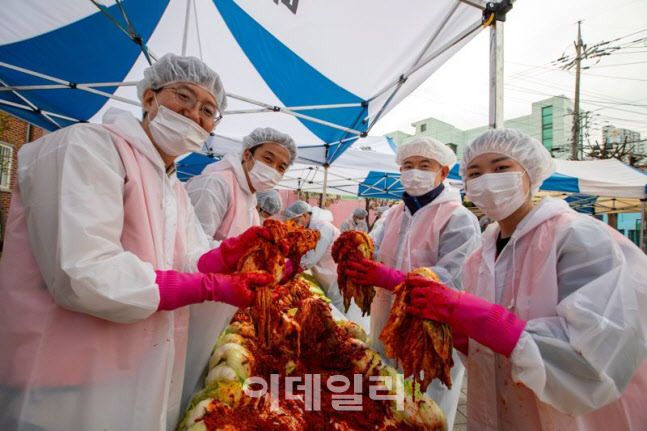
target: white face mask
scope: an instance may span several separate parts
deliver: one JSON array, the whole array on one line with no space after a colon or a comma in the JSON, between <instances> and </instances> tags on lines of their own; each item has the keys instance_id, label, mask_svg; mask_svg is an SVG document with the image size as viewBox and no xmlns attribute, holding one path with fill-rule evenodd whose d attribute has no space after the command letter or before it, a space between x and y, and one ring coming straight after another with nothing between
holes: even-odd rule
<instances>
[{"instance_id":1,"label":"white face mask","mask_svg":"<svg viewBox=\"0 0 647 431\"><path fill-rule=\"evenodd\" d=\"M169 156L177 157L188 152L196 152L201 150L203 146L210 134L192 120L171 110L164 106L158 104L158 110L156 115L149 123L149 129L154 142L163 152Z\"/></svg>"},{"instance_id":2,"label":"white face mask","mask_svg":"<svg viewBox=\"0 0 647 431\"><path fill-rule=\"evenodd\" d=\"M281 180L283 175L278 171L262 162L257 160L252 156L254 163L252 169L248 171L250 181L253 188L257 191L267 191L273 189L276 185Z\"/></svg>"},{"instance_id":3,"label":"white face mask","mask_svg":"<svg viewBox=\"0 0 647 431\"><path fill-rule=\"evenodd\" d=\"M481 176L467 181L466 188L466 196L488 217L493 220L498 221L506 218L523 205L527 197L527 193L523 191L522 172L507 172L505 173L493 173L481 175Z\"/></svg>"},{"instance_id":4,"label":"white face mask","mask_svg":"<svg viewBox=\"0 0 647 431\"><path fill-rule=\"evenodd\" d=\"M411 196L420 196L430 191L435 188L435 180L438 172L426 171L415 169L410 169L402 171L400 180L406 192Z\"/></svg>"}]
</instances>

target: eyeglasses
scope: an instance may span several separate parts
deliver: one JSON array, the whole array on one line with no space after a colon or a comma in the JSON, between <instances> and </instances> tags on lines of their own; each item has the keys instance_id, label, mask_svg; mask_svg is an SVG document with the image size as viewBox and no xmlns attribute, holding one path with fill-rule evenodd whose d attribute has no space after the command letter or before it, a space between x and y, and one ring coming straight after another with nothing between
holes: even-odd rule
<instances>
[{"instance_id":1,"label":"eyeglasses","mask_svg":"<svg viewBox=\"0 0 647 431\"><path fill-rule=\"evenodd\" d=\"M167 86L157 90L160 91L167 89L171 90L174 94L177 102L186 109L192 110L197 105L198 101L196 95L188 89L180 86L179 87L171 86ZM214 104L210 103L202 103L199 110L199 114L202 120L206 122L213 122L214 126L218 124L222 118L222 114Z\"/></svg>"}]
</instances>

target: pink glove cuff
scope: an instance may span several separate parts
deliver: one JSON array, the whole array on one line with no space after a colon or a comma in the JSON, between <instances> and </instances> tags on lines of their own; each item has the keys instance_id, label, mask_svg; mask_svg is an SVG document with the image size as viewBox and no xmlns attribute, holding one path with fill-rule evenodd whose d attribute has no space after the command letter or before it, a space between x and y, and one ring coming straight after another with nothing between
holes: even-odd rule
<instances>
[{"instance_id":1,"label":"pink glove cuff","mask_svg":"<svg viewBox=\"0 0 647 431\"><path fill-rule=\"evenodd\" d=\"M160 300L158 307L158 311L165 311L174 310L181 307L192 304L200 303L210 298L210 290L204 285L205 275L197 273L195 274L182 273L170 270L168 271L156 271L156 282L159 288Z\"/></svg>"},{"instance_id":2,"label":"pink glove cuff","mask_svg":"<svg viewBox=\"0 0 647 431\"><path fill-rule=\"evenodd\" d=\"M517 343L525 326L526 322L497 304L492 304L471 294L463 293L454 306L451 313L450 325L455 326L458 331L468 335L476 341L509 358Z\"/></svg>"},{"instance_id":3,"label":"pink glove cuff","mask_svg":"<svg viewBox=\"0 0 647 431\"><path fill-rule=\"evenodd\" d=\"M387 275L385 285L384 287L389 290L392 291L400 284L404 282L406 278L406 274L390 267Z\"/></svg>"},{"instance_id":4,"label":"pink glove cuff","mask_svg":"<svg viewBox=\"0 0 647 431\"><path fill-rule=\"evenodd\" d=\"M217 248L209 251L203 254L200 258L198 262L198 269L201 273L205 274L214 273L228 273L234 271L228 268L225 260L222 254L221 248Z\"/></svg>"}]
</instances>

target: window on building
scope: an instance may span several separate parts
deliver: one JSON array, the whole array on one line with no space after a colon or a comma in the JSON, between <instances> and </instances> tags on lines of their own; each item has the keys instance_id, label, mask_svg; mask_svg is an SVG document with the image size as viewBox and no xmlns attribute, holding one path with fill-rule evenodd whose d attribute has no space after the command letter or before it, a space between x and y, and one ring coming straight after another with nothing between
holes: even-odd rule
<instances>
[{"instance_id":1,"label":"window on building","mask_svg":"<svg viewBox=\"0 0 647 431\"><path fill-rule=\"evenodd\" d=\"M426 130L426 124L421 124L420 128L420 132L425 132Z\"/></svg>"},{"instance_id":2,"label":"window on building","mask_svg":"<svg viewBox=\"0 0 647 431\"><path fill-rule=\"evenodd\" d=\"M634 230L630 229L628 231L627 237L635 244L639 246L640 246L639 242L640 238L639 237L640 232L638 230Z\"/></svg>"},{"instance_id":3,"label":"window on building","mask_svg":"<svg viewBox=\"0 0 647 431\"><path fill-rule=\"evenodd\" d=\"M0 143L0 190L10 190L10 186L11 174L12 163L13 147L6 144Z\"/></svg>"},{"instance_id":4,"label":"window on building","mask_svg":"<svg viewBox=\"0 0 647 431\"><path fill-rule=\"evenodd\" d=\"M457 151L457 145L452 143L448 143L447 145L456 155Z\"/></svg>"},{"instance_id":5,"label":"window on building","mask_svg":"<svg viewBox=\"0 0 647 431\"><path fill-rule=\"evenodd\" d=\"M542 143L548 150L552 150L553 146L553 106L547 106L542 108Z\"/></svg>"}]
</instances>

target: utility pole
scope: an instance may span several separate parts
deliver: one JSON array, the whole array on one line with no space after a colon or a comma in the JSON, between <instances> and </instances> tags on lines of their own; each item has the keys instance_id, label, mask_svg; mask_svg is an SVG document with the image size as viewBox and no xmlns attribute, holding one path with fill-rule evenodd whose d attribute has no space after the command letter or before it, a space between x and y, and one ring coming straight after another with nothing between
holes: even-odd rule
<instances>
[{"instance_id":1,"label":"utility pole","mask_svg":"<svg viewBox=\"0 0 647 431\"><path fill-rule=\"evenodd\" d=\"M583 45L581 35L581 21L578 21L578 33L577 40L575 44L576 52L576 59L575 57L576 65L575 90L574 105L574 111L572 136L571 160L578 160L578 151L580 140L580 109L579 105L580 101L580 83L581 61L581 53Z\"/></svg>"},{"instance_id":2,"label":"utility pole","mask_svg":"<svg viewBox=\"0 0 647 431\"><path fill-rule=\"evenodd\" d=\"M599 42L591 46L584 44L581 34L581 19L578 23L578 30L577 39L574 43L576 53L574 57L565 53L559 58L552 63L564 70L570 70L575 69L575 89L571 154L572 160L578 160L578 154L582 148L582 116L580 110L580 88L581 70L590 68L600 62L601 58L610 55L623 47L615 44L619 39ZM581 65L582 60L592 60L596 62L592 65Z\"/></svg>"}]
</instances>

